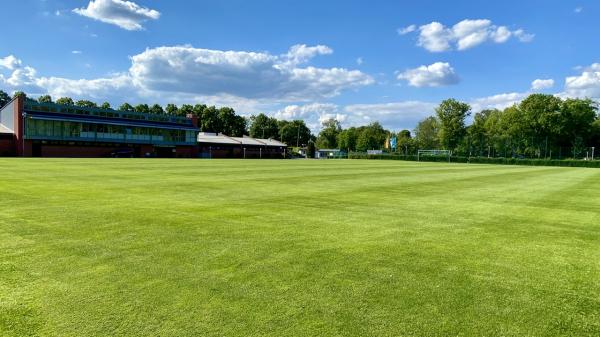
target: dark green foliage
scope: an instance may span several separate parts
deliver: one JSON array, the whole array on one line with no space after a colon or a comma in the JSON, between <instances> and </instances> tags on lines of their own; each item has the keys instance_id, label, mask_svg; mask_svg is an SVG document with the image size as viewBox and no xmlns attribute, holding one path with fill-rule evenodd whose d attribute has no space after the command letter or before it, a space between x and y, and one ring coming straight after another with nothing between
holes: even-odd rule
<instances>
[{"instance_id":1,"label":"dark green foliage","mask_svg":"<svg viewBox=\"0 0 600 337\"><path fill-rule=\"evenodd\" d=\"M108 110L111 109L111 106L109 102L105 102L101 104L100 108Z\"/></svg>"},{"instance_id":2,"label":"dark green foliage","mask_svg":"<svg viewBox=\"0 0 600 337\"><path fill-rule=\"evenodd\" d=\"M39 97L38 98L38 102L43 103L52 103L52 99L50 95L44 95Z\"/></svg>"},{"instance_id":3,"label":"dark green foliage","mask_svg":"<svg viewBox=\"0 0 600 337\"><path fill-rule=\"evenodd\" d=\"M68 97L62 97L58 99L57 99L56 103L58 104L65 105L75 105L75 104L72 98Z\"/></svg>"},{"instance_id":4,"label":"dark green foliage","mask_svg":"<svg viewBox=\"0 0 600 337\"><path fill-rule=\"evenodd\" d=\"M167 114L172 115L176 115L178 110L178 107L174 104L168 103L165 109L165 110Z\"/></svg>"},{"instance_id":5,"label":"dark green foliage","mask_svg":"<svg viewBox=\"0 0 600 337\"><path fill-rule=\"evenodd\" d=\"M81 107L96 108L98 107L97 104L91 101L87 100L80 100L76 102L75 105Z\"/></svg>"},{"instance_id":6,"label":"dark green foliage","mask_svg":"<svg viewBox=\"0 0 600 337\"><path fill-rule=\"evenodd\" d=\"M135 112L135 108L131 105L128 103L123 103L119 108L118 110L122 111L131 112Z\"/></svg>"},{"instance_id":7,"label":"dark green foliage","mask_svg":"<svg viewBox=\"0 0 600 337\"><path fill-rule=\"evenodd\" d=\"M146 104L139 104L134 107L135 112L142 113L150 113L150 109L148 105Z\"/></svg>"},{"instance_id":8,"label":"dark green foliage","mask_svg":"<svg viewBox=\"0 0 600 337\"><path fill-rule=\"evenodd\" d=\"M13 95L13 99L21 96L25 98L27 98L27 96L25 92L21 91L16 91Z\"/></svg>"},{"instance_id":9,"label":"dark green foliage","mask_svg":"<svg viewBox=\"0 0 600 337\"><path fill-rule=\"evenodd\" d=\"M470 114L470 106L466 104L453 99L448 99L443 101L436 109L436 114L440 123L439 136L443 148L450 150L455 150L463 138L466 133L465 120Z\"/></svg>"},{"instance_id":10,"label":"dark green foliage","mask_svg":"<svg viewBox=\"0 0 600 337\"><path fill-rule=\"evenodd\" d=\"M382 149L386 140L388 133L378 122L374 122L364 127L359 128L359 135L357 139L356 146L357 151L377 150Z\"/></svg>"},{"instance_id":11,"label":"dark green foliage","mask_svg":"<svg viewBox=\"0 0 600 337\"><path fill-rule=\"evenodd\" d=\"M9 95L5 92L1 90L0 91L0 108L7 104L11 99Z\"/></svg>"},{"instance_id":12,"label":"dark green foliage","mask_svg":"<svg viewBox=\"0 0 600 337\"><path fill-rule=\"evenodd\" d=\"M275 118L269 117L263 113L255 116L254 115L250 117L251 124L249 129L250 137L261 138L268 138L279 139L279 129L278 122Z\"/></svg>"},{"instance_id":13,"label":"dark green foliage","mask_svg":"<svg viewBox=\"0 0 600 337\"><path fill-rule=\"evenodd\" d=\"M318 136L316 144L318 148L325 148L332 149L338 147L337 140L337 136L342 130L340 123L332 118L327 120L322 123L322 129Z\"/></svg>"},{"instance_id":14,"label":"dark green foliage","mask_svg":"<svg viewBox=\"0 0 600 337\"><path fill-rule=\"evenodd\" d=\"M314 141L312 141L312 140L308 142L307 149L307 158L313 158L315 157L316 147Z\"/></svg>"},{"instance_id":15,"label":"dark green foliage","mask_svg":"<svg viewBox=\"0 0 600 337\"><path fill-rule=\"evenodd\" d=\"M305 125L304 121L300 120L288 121L283 120L278 122L279 134L279 139L283 142L290 146L306 146L310 140L311 133L309 128Z\"/></svg>"}]
</instances>

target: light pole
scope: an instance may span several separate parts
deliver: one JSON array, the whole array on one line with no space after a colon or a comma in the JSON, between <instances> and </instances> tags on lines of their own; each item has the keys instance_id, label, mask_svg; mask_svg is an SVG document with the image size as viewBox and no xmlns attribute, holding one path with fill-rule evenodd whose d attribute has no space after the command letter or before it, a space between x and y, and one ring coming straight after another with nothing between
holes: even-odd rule
<instances>
[{"instance_id":1,"label":"light pole","mask_svg":"<svg viewBox=\"0 0 600 337\"><path fill-rule=\"evenodd\" d=\"M297 128L297 143L296 147L299 147L299 137L300 125L298 125Z\"/></svg>"},{"instance_id":2,"label":"light pole","mask_svg":"<svg viewBox=\"0 0 600 337\"><path fill-rule=\"evenodd\" d=\"M592 154L591 159L593 162L594 158L594 155L595 147L592 147Z\"/></svg>"}]
</instances>

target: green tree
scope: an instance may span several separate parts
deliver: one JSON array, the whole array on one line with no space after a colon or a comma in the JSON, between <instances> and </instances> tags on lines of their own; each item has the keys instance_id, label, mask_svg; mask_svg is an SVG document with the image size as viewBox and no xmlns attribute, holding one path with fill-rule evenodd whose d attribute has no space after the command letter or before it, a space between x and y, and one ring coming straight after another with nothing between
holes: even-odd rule
<instances>
[{"instance_id":1,"label":"green tree","mask_svg":"<svg viewBox=\"0 0 600 337\"><path fill-rule=\"evenodd\" d=\"M13 95L13 99L19 97L25 97L23 98L27 99L27 96L25 92L21 91L16 91Z\"/></svg>"},{"instance_id":2,"label":"green tree","mask_svg":"<svg viewBox=\"0 0 600 337\"><path fill-rule=\"evenodd\" d=\"M561 107L562 103L561 99L552 95L540 94L532 94L519 104L519 109L523 115L528 137L528 152L535 152L538 157L547 156L549 147L556 143L560 132Z\"/></svg>"},{"instance_id":3,"label":"green tree","mask_svg":"<svg viewBox=\"0 0 600 337\"><path fill-rule=\"evenodd\" d=\"M311 141L308 142L307 147L307 157L310 158L314 158L315 156L316 149L315 142L311 140Z\"/></svg>"},{"instance_id":4,"label":"green tree","mask_svg":"<svg viewBox=\"0 0 600 337\"><path fill-rule=\"evenodd\" d=\"M222 128L219 117L219 112L215 106L211 106L205 108L203 112L201 120L200 119L201 130L207 132L212 132L216 133L220 132Z\"/></svg>"},{"instance_id":5,"label":"green tree","mask_svg":"<svg viewBox=\"0 0 600 337\"><path fill-rule=\"evenodd\" d=\"M11 99L9 95L5 92L1 90L0 91L0 108L3 107L11 101Z\"/></svg>"},{"instance_id":6,"label":"green tree","mask_svg":"<svg viewBox=\"0 0 600 337\"><path fill-rule=\"evenodd\" d=\"M52 99L50 95L44 95L39 97L38 98L38 102L41 103L52 103Z\"/></svg>"},{"instance_id":7,"label":"green tree","mask_svg":"<svg viewBox=\"0 0 600 337\"><path fill-rule=\"evenodd\" d=\"M387 137L389 133L385 130L383 128L378 122L374 122L365 127L361 128L357 141L356 147L358 151L363 151L372 150L383 149Z\"/></svg>"},{"instance_id":8,"label":"green tree","mask_svg":"<svg viewBox=\"0 0 600 337\"><path fill-rule=\"evenodd\" d=\"M97 104L91 101L87 100L80 100L76 102L75 105L80 107L97 108Z\"/></svg>"},{"instance_id":9,"label":"green tree","mask_svg":"<svg viewBox=\"0 0 600 337\"><path fill-rule=\"evenodd\" d=\"M148 105L146 104L139 104L134 107L134 111L140 113L149 113L150 111L150 109Z\"/></svg>"},{"instance_id":10,"label":"green tree","mask_svg":"<svg viewBox=\"0 0 600 337\"><path fill-rule=\"evenodd\" d=\"M402 130L396 135L397 141L397 150L401 151L406 155L412 152L412 150L414 146L414 142L412 138L411 132L408 130Z\"/></svg>"},{"instance_id":11,"label":"green tree","mask_svg":"<svg viewBox=\"0 0 600 337\"><path fill-rule=\"evenodd\" d=\"M107 110L111 110L111 106L109 102L103 102L100 107L101 108Z\"/></svg>"},{"instance_id":12,"label":"green tree","mask_svg":"<svg viewBox=\"0 0 600 337\"><path fill-rule=\"evenodd\" d=\"M574 147L578 144L586 144L590 142L593 132L593 124L596 119L597 112L597 108L593 101L589 99L566 99L562 104L560 110L560 120L559 124L560 142L559 140L560 145L572 146ZM581 138L578 142L577 138Z\"/></svg>"},{"instance_id":13,"label":"green tree","mask_svg":"<svg viewBox=\"0 0 600 337\"><path fill-rule=\"evenodd\" d=\"M133 106L126 102L120 106L118 110L120 111L129 112L134 112L135 110Z\"/></svg>"},{"instance_id":14,"label":"green tree","mask_svg":"<svg viewBox=\"0 0 600 337\"><path fill-rule=\"evenodd\" d=\"M434 116L430 116L420 121L417 125L414 131L415 135L415 139L416 145L419 149L438 149L440 146L439 137L439 133L440 127L438 119Z\"/></svg>"},{"instance_id":15,"label":"green tree","mask_svg":"<svg viewBox=\"0 0 600 337\"><path fill-rule=\"evenodd\" d=\"M448 99L441 102L441 103L436 109L436 114L440 124L440 131L439 136L441 144L445 149L451 150L455 150L466 133L465 120L470 114L470 107L468 104L460 102L454 99Z\"/></svg>"},{"instance_id":16,"label":"green tree","mask_svg":"<svg viewBox=\"0 0 600 337\"><path fill-rule=\"evenodd\" d=\"M356 151L356 146L358 138L359 133L357 127L352 127L342 130L337 137L337 143L340 149L348 151Z\"/></svg>"},{"instance_id":17,"label":"green tree","mask_svg":"<svg viewBox=\"0 0 600 337\"><path fill-rule=\"evenodd\" d=\"M165 109L165 110L167 114L172 115L176 115L178 110L178 107L174 104L168 103Z\"/></svg>"},{"instance_id":18,"label":"green tree","mask_svg":"<svg viewBox=\"0 0 600 337\"><path fill-rule=\"evenodd\" d=\"M295 120L291 121L283 121L279 123L279 139L283 142L290 146L306 146L310 140L311 134L310 130L305 124L304 120Z\"/></svg>"},{"instance_id":19,"label":"green tree","mask_svg":"<svg viewBox=\"0 0 600 337\"><path fill-rule=\"evenodd\" d=\"M177 115L181 117L185 117L189 114L193 114L194 112L194 108L192 105L188 104L184 104L177 110L176 115Z\"/></svg>"},{"instance_id":20,"label":"green tree","mask_svg":"<svg viewBox=\"0 0 600 337\"><path fill-rule=\"evenodd\" d=\"M316 144L318 148L325 149L332 149L338 147L337 140L338 134L342 131L339 121L331 118L322 123L322 129L318 136Z\"/></svg>"},{"instance_id":21,"label":"green tree","mask_svg":"<svg viewBox=\"0 0 600 337\"><path fill-rule=\"evenodd\" d=\"M219 126L219 131L227 135L232 136L240 137L246 134L247 121L244 117L236 115L234 109L227 107L221 107L218 112Z\"/></svg>"},{"instance_id":22,"label":"green tree","mask_svg":"<svg viewBox=\"0 0 600 337\"><path fill-rule=\"evenodd\" d=\"M277 139L279 135L278 121L274 118L269 117L263 113L258 114L260 115L254 115L250 117L251 125L250 123L249 133L251 137L260 138L270 138Z\"/></svg>"},{"instance_id":23,"label":"green tree","mask_svg":"<svg viewBox=\"0 0 600 337\"><path fill-rule=\"evenodd\" d=\"M58 104L63 105L68 105L72 106L75 105L75 104L72 98L68 97L62 97L56 100L57 105Z\"/></svg>"}]
</instances>

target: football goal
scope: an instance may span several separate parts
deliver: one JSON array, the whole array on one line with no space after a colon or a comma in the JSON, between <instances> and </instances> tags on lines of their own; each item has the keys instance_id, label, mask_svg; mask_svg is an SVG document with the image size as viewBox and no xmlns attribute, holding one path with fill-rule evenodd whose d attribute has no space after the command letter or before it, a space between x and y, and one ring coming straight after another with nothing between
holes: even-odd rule
<instances>
[{"instance_id":1,"label":"football goal","mask_svg":"<svg viewBox=\"0 0 600 337\"><path fill-rule=\"evenodd\" d=\"M420 161L422 157L447 157L448 161L449 162L450 162L451 154L452 154L450 150L418 150L417 159L419 161Z\"/></svg>"}]
</instances>

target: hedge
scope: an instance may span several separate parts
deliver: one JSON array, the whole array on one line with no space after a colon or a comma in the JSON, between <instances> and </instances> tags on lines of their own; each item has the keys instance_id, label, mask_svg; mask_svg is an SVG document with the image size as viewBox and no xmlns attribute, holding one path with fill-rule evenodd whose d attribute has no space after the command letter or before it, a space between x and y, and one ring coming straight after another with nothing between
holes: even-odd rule
<instances>
[{"instance_id":1,"label":"hedge","mask_svg":"<svg viewBox=\"0 0 600 337\"><path fill-rule=\"evenodd\" d=\"M575 167L579 167L600 168L600 160L591 161L567 159L562 160L552 159L530 159L508 158L469 157L455 156L450 157L450 162L457 163L495 164L506 165L548 166ZM369 155L365 153L358 153L354 152L349 154L348 159L365 159L388 160L393 160L418 161L417 155L386 154L376 155ZM448 157L444 156L421 156L419 161L436 162L449 162Z\"/></svg>"}]
</instances>

